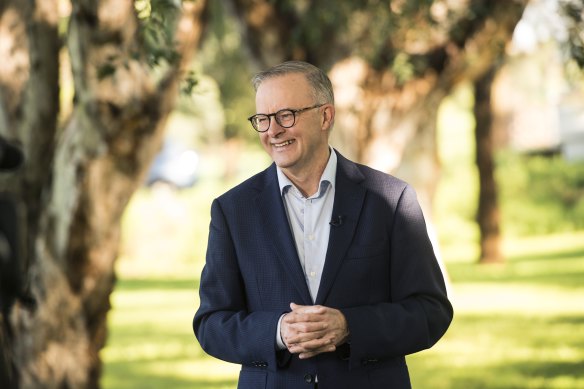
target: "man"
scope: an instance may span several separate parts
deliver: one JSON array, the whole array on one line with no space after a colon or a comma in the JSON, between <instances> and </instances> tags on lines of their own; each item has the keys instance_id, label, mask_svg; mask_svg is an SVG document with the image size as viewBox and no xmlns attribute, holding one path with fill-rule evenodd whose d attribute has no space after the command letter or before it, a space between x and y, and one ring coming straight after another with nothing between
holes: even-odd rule
<instances>
[{"instance_id":1,"label":"man","mask_svg":"<svg viewBox=\"0 0 584 389\"><path fill-rule=\"evenodd\" d=\"M292 61L281 64L253 77L257 114L249 118L265 150L275 162L269 167L213 201L206 264L201 276L200 293L201 303L193 322L194 331L203 349L217 358L242 365L237 388L326 389L411 388L404 356L430 347L446 332L454 313L447 297L443 278L427 234L424 220L413 190L404 181L347 160L330 147L328 141L335 117L334 97L330 81L324 72L308 63Z\"/></svg>"}]
</instances>

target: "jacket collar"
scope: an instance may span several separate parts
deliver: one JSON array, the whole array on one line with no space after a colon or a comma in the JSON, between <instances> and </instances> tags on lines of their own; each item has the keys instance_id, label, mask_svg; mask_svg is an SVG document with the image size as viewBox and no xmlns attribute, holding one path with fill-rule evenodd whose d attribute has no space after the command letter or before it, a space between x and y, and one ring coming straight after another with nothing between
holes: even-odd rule
<instances>
[{"instance_id":1,"label":"jacket collar","mask_svg":"<svg viewBox=\"0 0 584 389\"><path fill-rule=\"evenodd\" d=\"M357 227L366 192L366 188L360 184L365 179L356 164L346 159L339 153L337 153L338 157L337 174L335 196L332 216L341 222L337 225L331 225L328 247L321 281L315 303L318 304L326 305L326 299L335 280L337 274L342 264L345 254L351 243Z\"/></svg>"}]
</instances>

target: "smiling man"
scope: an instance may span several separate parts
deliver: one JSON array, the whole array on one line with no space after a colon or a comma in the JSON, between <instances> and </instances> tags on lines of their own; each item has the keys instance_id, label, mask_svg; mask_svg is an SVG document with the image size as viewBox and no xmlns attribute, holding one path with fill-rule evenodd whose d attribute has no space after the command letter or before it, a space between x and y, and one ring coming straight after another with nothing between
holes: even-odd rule
<instances>
[{"instance_id":1,"label":"smiling man","mask_svg":"<svg viewBox=\"0 0 584 389\"><path fill-rule=\"evenodd\" d=\"M328 144L335 117L334 96L330 81L323 71L305 62L290 61L257 74L253 79L257 113L249 118L264 148L274 162L270 167L237 186L213 201L206 263L201 276L200 291L201 303L193 322L194 331L203 349L217 358L242 365L238 388L313 389L411 388L405 355L429 348L441 338L452 320L453 311L447 296L443 278L426 231L425 223L413 189L399 179L348 160Z\"/></svg>"}]
</instances>

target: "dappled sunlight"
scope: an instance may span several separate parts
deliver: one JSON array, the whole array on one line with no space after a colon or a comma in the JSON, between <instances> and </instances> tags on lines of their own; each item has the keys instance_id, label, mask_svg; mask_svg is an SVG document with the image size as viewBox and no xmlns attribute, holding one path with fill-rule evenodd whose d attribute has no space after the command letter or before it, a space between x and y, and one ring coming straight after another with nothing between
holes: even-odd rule
<instances>
[{"instance_id":1,"label":"dappled sunlight","mask_svg":"<svg viewBox=\"0 0 584 389\"><path fill-rule=\"evenodd\" d=\"M584 321L582 314L584 267L584 232L506 240L504 246L507 263L499 265L477 265L475 256L449 262L448 267L453 283L452 300L455 312L453 324L443 339L430 350L407 357L414 387L426 388L430 381L432 388L499 388L503 389L516 388L567 389L584 388L584 379L580 373L584 368L584 335L580 332ZM447 255L453 249L447 246Z\"/></svg>"},{"instance_id":2,"label":"dappled sunlight","mask_svg":"<svg viewBox=\"0 0 584 389\"><path fill-rule=\"evenodd\" d=\"M526 314L522 311L473 315L461 310L456 317L452 327L442 341L431 350L408 357L410 369L421 373L412 375L414 387L426 388L425 383L432 382L432 388L579 388L584 387L584 382L580 374L584 357L581 336L578 344L571 337L581 326L583 320L573 320L580 316L543 316Z\"/></svg>"},{"instance_id":3,"label":"dappled sunlight","mask_svg":"<svg viewBox=\"0 0 584 389\"><path fill-rule=\"evenodd\" d=\"M584 299L584 290L580 293L568 293L562 287L546 287L535 285L488 283L465 283L463 284L455 284L453 293L451 297L455 312L494 317L500 314L521 313L525 315L539 315L545 317L568 314L576 314L582 312L581 304Z\"/></svg>"},{"instance_id":4,"label":"dappled sunlight","mask_svg":"<svg viewBox=\"0 0 584 389\"><path fill-rule=\"evenodd\" d=\"M198 380L202 380L219 382L228 379L236 380L239 374L240 366L235 364L223 362L220 363L216 360L210 357L202 359L181 362L161 363L152 367L152 373L168 374L169 371L172 371L174 375L191 379L194 383Z\"/></svg>"}]
</instances>

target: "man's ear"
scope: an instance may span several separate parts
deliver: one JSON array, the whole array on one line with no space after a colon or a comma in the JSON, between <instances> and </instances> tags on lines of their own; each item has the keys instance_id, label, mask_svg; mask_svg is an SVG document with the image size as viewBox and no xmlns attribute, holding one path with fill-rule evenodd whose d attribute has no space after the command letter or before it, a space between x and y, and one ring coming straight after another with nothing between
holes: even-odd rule
<instances>
[{"instance_id":1,"label":"man's ear","mask_svg":"<svg viewBox=\"0 0 584 389\"><path fill-rule=\"evenodd\" d=\"M322 107L324 107L322 115L322 120L321 127L323 130L327 130L327 131L331 129L333 125L335 116L335 108L333 104L327 104Z\"/></svg>"}]
</instances>

